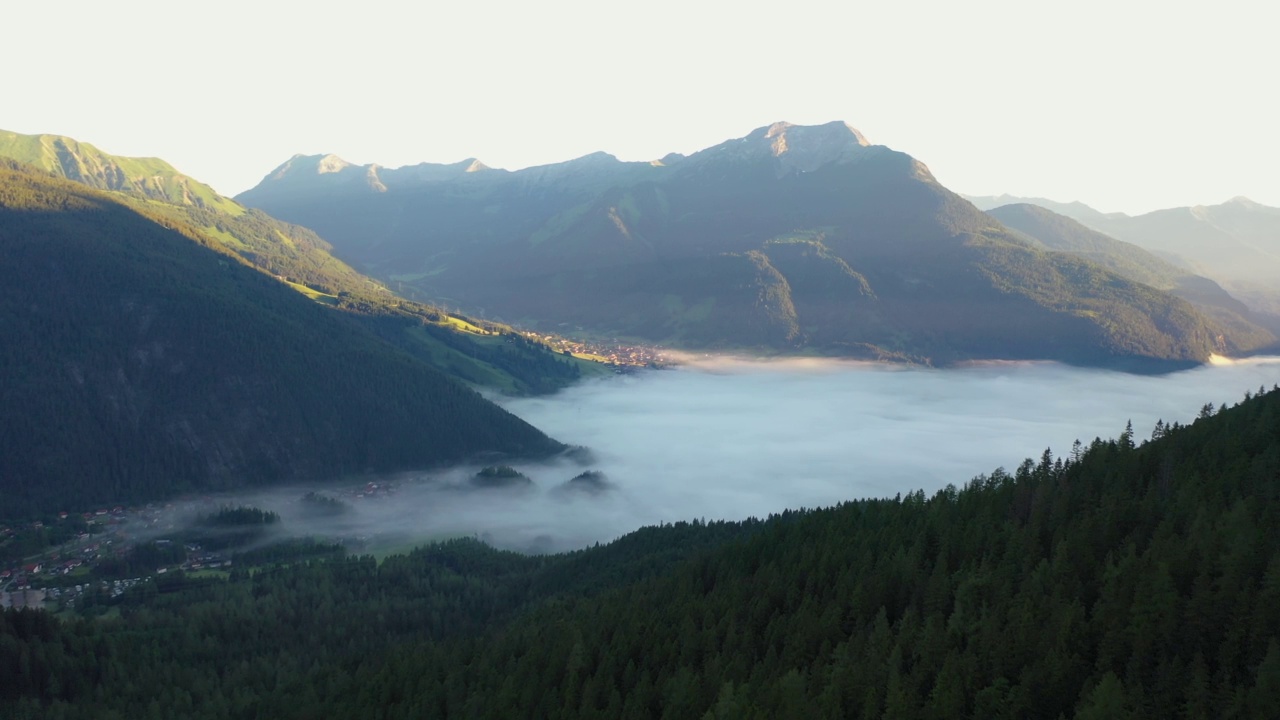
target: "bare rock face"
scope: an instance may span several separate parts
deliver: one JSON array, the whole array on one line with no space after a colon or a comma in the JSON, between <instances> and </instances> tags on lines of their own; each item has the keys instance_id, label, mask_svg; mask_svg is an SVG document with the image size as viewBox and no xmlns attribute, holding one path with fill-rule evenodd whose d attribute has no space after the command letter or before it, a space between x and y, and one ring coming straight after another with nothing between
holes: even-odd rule
<instances>
[{"instance_id":1,"label":"bare rock face","mask_svg":"<svg viewBox=\"0 0 1280 720\"><path fill-rule=\"evenodd\" d=\"M321 157L316 166L316 172L319 174L326 174L340 172L352 165L336 155L330 154Z\"/></svg>"},{"instance_id":2,"label":"bare rock face","mask_svg":"<svg viewBox=\"0 0 1280 720\"><path fill-rule=\"evenodd\" d=\"M860 132L843 122L835 122L817 126L798 126L780 122L770 126L764 136L771 141L769 146L775 157L779 158L781 169L785 172L810 172L832 162L846 162L853 159L870 144Z\"/></svg>"},{"instance_id":3,"label":"bare rock face","mask_svg":"<svg viewBox=\"0 0 1280 720\"><path fill-rule=\"evenodd\" d=\"M859 131L841 120L820 125L808 126L779 122L756 129L743 138L727 141L689 156L690 164L733 162L757 162L771 160L775 163L776 175L780 178L794 173L811 172L828 164L853 162L875 149Z\"/></svg>"}]
</instances>

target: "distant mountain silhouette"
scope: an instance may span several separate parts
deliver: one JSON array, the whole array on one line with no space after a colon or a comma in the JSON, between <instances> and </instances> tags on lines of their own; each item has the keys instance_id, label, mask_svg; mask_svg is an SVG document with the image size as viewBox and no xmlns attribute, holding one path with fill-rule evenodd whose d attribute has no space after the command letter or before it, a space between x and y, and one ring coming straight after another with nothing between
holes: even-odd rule
<instances>
[{"instance_id":1,"label":"distant mountain silhouette","mask_svg":"<svg viewBox=\"0 0 1280 720\"><path fill-rule=\"evenodd\" d=\"M1022 203L1000 206L987 212L1005 225L1052 250L1080 255L1124 277L1173 294L1189 301L1241 339L1252 337L1251 343L1262 345L1275 341L1269 332L1258 326L1258 322L1268 322L1265 317L1256 317L1244 303L1233 297L1217 283L1165 260L1136 245L1114 239L1070 218L1038 205Z\"/></svg>"},{"instance_id":2,"label":"distant mountain silhouette","mask_svg":"<svg viewBox=\"0 0 1280 720\"><path fill-rule=\"evenodd\" d=\"M1280 316L1280 208L1263 205L1241 197L1216 205L1164 209L1136 216L1119 213L1103 214L1081 203L1060 203L1040 198L1017 198L1006 196L969 196L978 207L985 209L1017 202L1039 205L1072 218L1089 227L1115 238L1136 244L1216 281L1255 310Z\"/></svg>"}]
</instances>

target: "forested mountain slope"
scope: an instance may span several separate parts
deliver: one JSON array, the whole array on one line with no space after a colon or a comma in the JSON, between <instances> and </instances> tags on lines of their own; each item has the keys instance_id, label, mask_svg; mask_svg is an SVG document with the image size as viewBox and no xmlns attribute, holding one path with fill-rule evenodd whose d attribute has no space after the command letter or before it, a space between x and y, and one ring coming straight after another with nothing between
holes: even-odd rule
<instances>
[{"instance_id":1,"label":"forested mountain slope","mask_svg":"<svg viewBox=\"0 0 1280 720\"><path fill-rule=\"evenodd\" d=\"M1191 426L1158 426L1151 442L1138 442L1130 431L1059 458L1045 457L937 493L850 502L831 509L788 512L762 522L690 524L644 529L609 545L560 556L528 557L495 551L470 540L444 543L378 564L372 558L301 564L219 582L167 577L117 601L120 618L61 622L41 613L8 611L0 622L0 703L18 718L256 717L973 718L1269 718L1280 701L1280 391L1273 390L1215 414L1210 405Z\"/></svg>"},{"instance_id":2,"label":"forested mountain slope","mask_svg":"<svg viewBox=\"0 0 1280 720\"><path fill-rule=\"evenodd\" d=\"M154 499L182 492L453 462L484 453L546 455L562 447L540 432L336 312L315 303L252 267L197 230L161 213L148 215L110 195L10 161L0 161L0 364L5 380L0 394L0 513L15 518L39 511L74 510L98 502Z\"/></svg>"},{"instance_id":3,"label":"forested mountain slope","mask_svg":"<svg viewBox=\"0 0 1280 720\"><path fill-rule=\"evenodd\" d=\"M1178 262L1218 282L1257 311L1280 316L1280 215L1280 209L1239 197L1218 204L1163 209L1133 216L1123 213L1102 213L1080 202L1060 203L1042 198L1016 198L1006 195L997 197L969 197L975 204L984 209L1017 202L1039 205L1077 220L1087 226L1115 238L1135 244Z\"/></svg>"},{"instance_id":4,"label":"forested mountain slope","mask_svg":"<svg viewBox=\"0 0 1280 720\"><path fill-rule=\"evenodd\" d=\"M622 162L602 152L555 165L505 172L469 162L388 170L375 165L357 167L332 156L294 157L237 199L323 233L343 257L388 282L403 283L430 297L521 324L695 347L905 358L945 363L982 358L1047 358L1085 364L1161 367L1205 361L1211 353L1234 354L1257 349L1257 336L1223 326L1176 297L1115 275L1090 261L1043 252L939 184L920 161L873 144L842 122L810 127L779 123L688 156L671 155L653 163Z\"/></svg>"},{"instance_id":5,"label":"forested mountain slope","mask_svg":"<svg viewBox=\"0 0 1280 720\"><path fill-rule=\"evenodd\" d=\"M1092 229L1073 219L1040 206L1028 203L1017 203L994 208L986 211L1007 227L1021 233L1050 250L1079 255L1123 277L1184 298L1236 337L1254 346L1263 347L1275 342L1275 319L1252 312L1244 303L1231 296L1216 282L1178 266L1134 244L1118 240Z\"/></svg>"}]
</instances>

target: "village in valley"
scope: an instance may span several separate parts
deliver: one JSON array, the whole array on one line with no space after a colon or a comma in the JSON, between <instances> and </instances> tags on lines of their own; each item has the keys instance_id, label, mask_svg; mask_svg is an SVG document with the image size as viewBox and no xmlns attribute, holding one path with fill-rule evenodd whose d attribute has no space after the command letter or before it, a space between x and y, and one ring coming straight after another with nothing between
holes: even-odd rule
<instances>
[{"instance_id":1,"label":"village in valley","mask_svg":"<svg viewBox=\"0 0 1280 720\"><path fill-rule=\"evenodd\" d=\"M151 576L111 577L113 567L128 554L137 535L151 535L167 527L173 529L172 520L178 513L191 510L195 503L169 504L127 508L121 505L78 514L61 512L52 523L37 521L23 527L0 526L0 548L39 536L68 539L36 554L8 564L0 570L0 607L20 607L53 609L72 608L87 593L98 593L113 599ZM201 553L199 546L186 546L181 561L152 569L159 575L175 569L189 570L230 566L231 561L219 555Z\"/></svg>"},{"instance_id":2,"label":"village in valley","mask_svg":"<svg viewBox=\"0 0 1280 720\"><path fill-rule=\"evenodd\" d=\"M207 547L188 538L192 522L230 508L223 500L203 496L134 507L116 505L82 513L59 512L55 517L18 526L0 524L0 607L41 609L53 611L73 610L88 601L109 603L134 588L179 571L187 577L226 577L237 564L242 547ZM300 498L298 502L322 496L329 508L362 502L393 499L397 490L394 481L382 480L359 483ZM356 552L366 548L371 538L362 536L332 538L330 548L339 546Z\"/></svg>"},{"instance_id":3,"label":"village in valley","mask_svg":"<svg viewBox=\"0 0 1280 720\"><path fill-rule=\"evenodd\" d=\"M658 368L672 364L672 359L663 348L630 343L620 342L616 339L610 342L577 340L551 334L524 331L520 334L533 341L545 344L560 353L611 365L620 373L639 368Z\"/></svg>"}]
</instances>

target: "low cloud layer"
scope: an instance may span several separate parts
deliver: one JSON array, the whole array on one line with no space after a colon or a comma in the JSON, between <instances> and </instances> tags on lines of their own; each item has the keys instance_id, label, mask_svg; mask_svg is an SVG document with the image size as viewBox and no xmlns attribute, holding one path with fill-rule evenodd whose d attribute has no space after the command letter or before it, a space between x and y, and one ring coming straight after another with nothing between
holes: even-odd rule
<instances>
[{"instance_id":1,"label":"low cloud layer","mask_svg":"<svg viewBox=\"0 0 1280 720\"><path fill-rule=\"evenodd\" d=\"M445 473L405 475L390 481L395 493L357 497L354 488L333 489L351 508L339 518L304 520L296 504L305 487L244 499L281 512L285 528L331 536L372 538L384 547L429 538L476 534L499 546L532 551L563 550L606 541L644 525L698 518L735 519L921 489L928 494L1001 466L1011 469L1050 446L1057 456L1068 453L1074 440L1115 437L1131 419L1138 439L1148 437L1156 420L1190 422L1205 402L1235 404L1245 393L1280 381L1280 359L1258 359L1153 378L1048 364L990 364L940 370L809 360L771 362L706 357L676 369L585 383L550 397L505 401L510 410L564 442L591 447L595 461L585 467L569 463L517 466L535 485L527 489L460 490L477 467L457 468ZM586 468L603 471L615 488L598 494L553 491Z\"/></svg>"}]
</instances>

